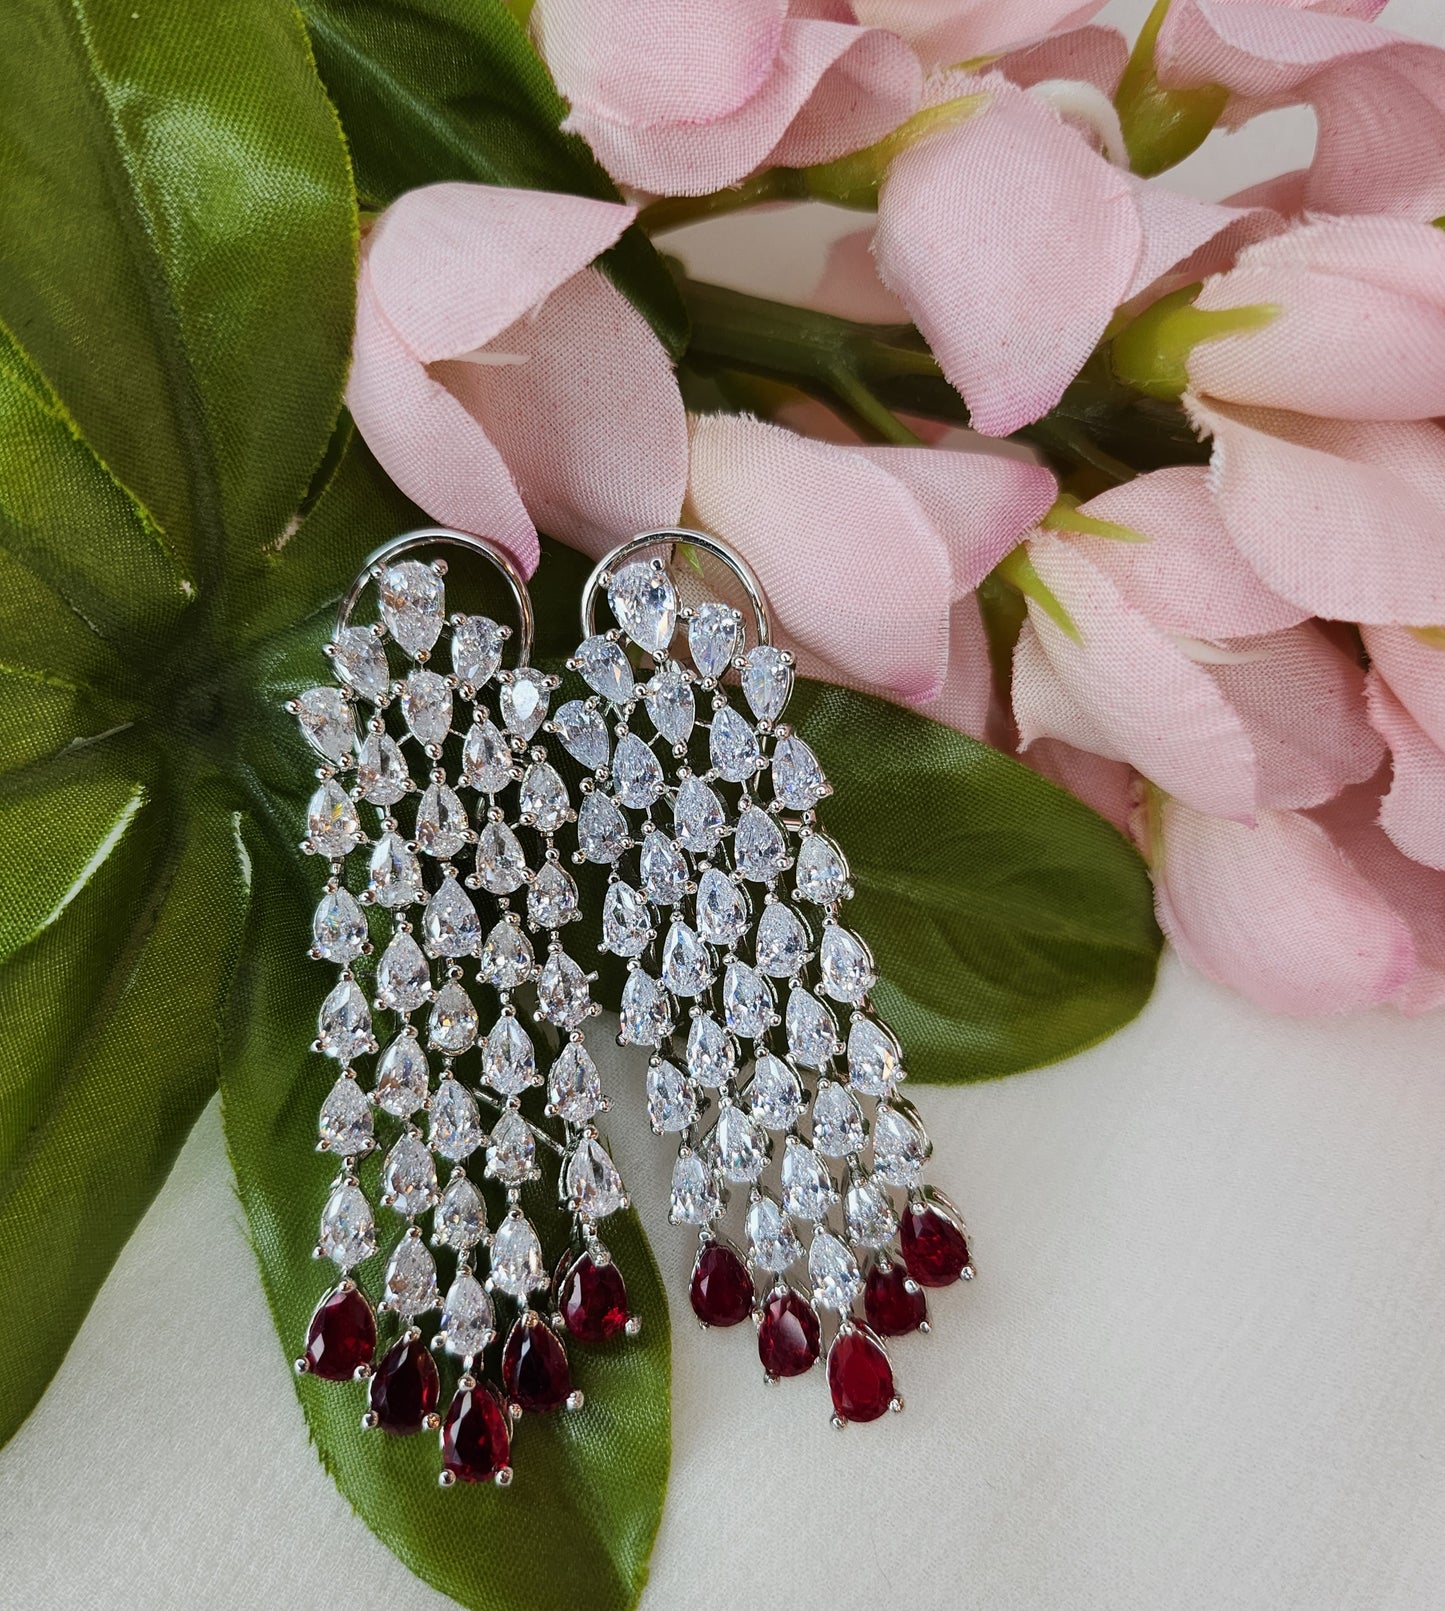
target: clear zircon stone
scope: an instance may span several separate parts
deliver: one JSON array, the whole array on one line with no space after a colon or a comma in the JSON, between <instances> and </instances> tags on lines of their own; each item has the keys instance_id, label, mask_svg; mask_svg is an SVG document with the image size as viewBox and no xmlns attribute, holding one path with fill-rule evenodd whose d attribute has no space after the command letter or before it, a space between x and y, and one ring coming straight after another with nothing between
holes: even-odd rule
<instances>
[{"instance_id":1,"label":"clear zircon stone","mask_svg":"<svg viewBox=\"0 0 1445 1611\"><path fill-rule=\"evenodd\" d=\"M783 709L792 688L793 672L782 651L768 645L758 645L748 653L742 676L742 688L749 707L759 720L774 721Z\"/></svg>"},{"instance_id":2,"label":"clear zircon stone","mask_svg":"<svg viewBox=\"0 0 1445 1611\"><path fill-rule=\"evenodd\" d=\"M758 1038L770 1027L774 1016L774 1003L771 990L766 981L754 968L740 962L733 962L728 966L724 979L724 1010L728 1028L735 1034L751 1038Z\"/></svg>"},{"instance_id":3,"label":"clear zircon stone","mask_svg":"<svg viewBox=\"0 0 1445 1611\"><path fill-rule=\"evenodd\" d=\"M451 641L451 661L454 672L461 683L476 689L486 683L500 667L504 642L501 626L484 615L463 616L454 626Z\"/></svg>"},{"instance_id":4,"label":"clear zircon stone","mask_svg":"<svg viewBox=\"0 0 1445 1611\"><path fill-rule=\"evenodd\" d=\"M340 690L333 686L319 686L302 693L295 701L297 721L306 739L316 751L326 758L338 763L349 762L355 747L355 720L352 708Z\"/></svg>"},{"instance_id":5,"label":"clear zircon stone","mask_svg":"<svg viewBox=\"0 0 1445 1611\"><path fill-rule=\"evenodd\" d=\"M530 1292L546 1287L548 1282L540 1240L530 1222L518 1212L505 1217L494 1235L490 1257L492 1282L499 1289L518 1300L525 1300Z\"/></svg>"},{"instance_id":6,"label":"clear zircon stone","mask_svg":"<svg viewBox=\"0 0 1445 1611\"><path fill-rule=\"evenodd\" d=\"M375 1224L372 1209L358 1185L344 1181L335 1187L323 1210L318 1241L324 1255L333 1260L344 1273L376 1252Z\"/></svg>"},{"instance_id":7,"label":"clear zircon stone","mask_svg":"<svg viewBox=\"0 0 1445 1611\"><path fill-rule=\"evenodd\" d=\"M430 1108L430 1145L433 1151L454 1162L461 1162L481 1145L483 1135L477 1101L456 1079L448 1077L442 1080L432 1098Z\"/></svg>"},{"instance_id":8,"label":"clear zircon stone","mask_svg":"<svg viewBox=\"0 0 1445 1611\"><path fill-rule=\"evenodd\" d=\"M808 1255L808 1270L817 1306L840 1312L849 1311L862 1288L862 1279L855 1257L843 1242L827 1230L815 1231Z\"/></svg>"},{"instance_id":9,"label":"clear zircon stone","mask_svg":"<svg viewBox=\"0 0 1445 1611\"><path fill-rule=\"evenodd\" d=\"M668 1059L659 1059L650 1065L647 1076L646 1089L648 1114L653 1130L659 1133L679 1132L685 1130L697 1116L696 1098L684 1074Z\"/></svg>"},{"instance_id":10,"label":"clear zircon stone","mask_svg":"<svg viewBox=\"0 0 1445 1611\"><path fill-rule=\"evenodd\" d=\"M662 565L648 561L635 561L625 565L612 577L608 590L608 600L614 615L622 629L640 648L653 655L660 655L669 645L676 625L678 602L675 590Z\"/></svg>"},{"instance_id":11,"label":"clear zircon stone","mask_svg":"<svg viewBox=\"0 0 1445 1611\"><path fill-rule=\"evenodd\" d=\"M389 734L372 732L363 741L357 755L357 779L362 798L374 805L387 807L399 801L408 792L409 774L399 747Z\"/></svg>"},{"instance_id":12,"label":"clear zircon stone","mask_svg":"<svg viewBox=\"0 0 1445 1611\"><path fill-rule=\"evenodd\" d=\"M355 1079L344 1077L338 1079L323 1103L318 1122L318 1138L329 1150L343 1157L366 1151L373 1137L373 1118L371 1106Z\"/></svg>"},{"instance_id":13,"label":"clear zircon stone","mask_svg":"<svg viewBox=\"0 0 1445 1611\"><path fill-rule=\"evenodd\" d=\"M432 955L453 958L477 953L481 939L479 918L475 907L454 876L448 875L428 901L423 914L423 927L427 950Z\"/></svg>"},{"instance_id":14,"label":"clear zircon stone","mask_svg":"<svg viewBox=\"0 0 1445 1611\"><path fill-rule=\"evenodd\" d=\"M318 1037L322 1053L347 1064L356 1056L369 1050L372 1044L372 1028L370 1014L365 998L354 980L342 979L325 998L318 1013Z\"/></svg>"},{"instance_id":15,"label":"clear zircon stone","mask_svg":"<svg viewBox=\"0 0 1445 1611\"><path fill-rule=\"evenodd\" d=\"M316 790L309 801L307 815L307 832L311 845L317 853L335 859L347 855L360 841L362 830L354 802L333 778L328 778Z\"/></svg>"},{"instance_id":16,"label":"clear zircon stone","mask_svg":"<svg viewBox=\"0 0 1445 1611\"><path fill-rule=\"evenodd\" d=\"M419 562L406 560L395 563L385 570L379 585L379 598L382 617L388 631L412 658L432 648L442 630L445 607L444 587L440 575L429 566Z\"/></svg>"},{"instance_id":17,"label":"clear zircon stone","mask_svg":"<svg viewBox=\"0 0 1445 1611\"><path fill-rule=\"evenodd\" d=\"M615 796L622 805L634 808L644 808L652 804L663 791L664 781L660 763L648 745L635 734L628 733L619 741L612 763L612 777Z\"/></svg>"},{"instance_id":18,"label":"clear zircon stone","mask_svg":"<svg viewBox=\"0 0 1445 1611\"><path fill-rule=\"evenodd\" d=\"M430 1252L419 1238L405 1237L398 1245L387 1267L385 1278L385 1302L405 1320L436 1307L439 1300L435 1262Z\"/></svg>"},{"instance_id":19,"label":"clear zircon stone","mask_svg":"<svg viewBox=\"0 0 1445 1611\"><path fill-rule=\"evenodd\" d=\"M469 1049L475 1042L479 1027L478 1015L475 1007L459 984L450 980L442 986L434 1001L428 1024L428 1041L433 1048L451 1056L457 1056Z\"/></svg>"},{"instance_id":20,"label":"clear zircon stone","mask_svg":"<svg viewBox=\"0 0 1445 1611\"><path fill-rule=\"evenodd\" d=\"M615 881L609 885L604 901L602 917L602 946L613 955L629 957L639 956L646 948L652 933L649 915L645 904L637 893L625 883Z\"/></svg>"},{"instance_id":21,"label":"clear zircon stone","mask_svg":"<svg viewBox=\"0 0 1445 1611\"><path fill-rule=\"evenodd\" d=\"M578 648L576 657L582 676L592 690L611 703L623 704L631 697L634 687L634 675L626 655L618 643L603 634L586 639Z\"/></svg>"},{"instance_id":22,"label":"clear zircon stone","mask_svg":"<svg viewBox=\"0 0 1445 1611\"><path fill-rule=\"evenodd\" d=\"M585 1135L577 1144L564 1169L563 1191L565 1199L584 1219L595 1221L617 1212L623 1205L625 1198L622 1179L613 1162L598 1141Z\"/></svg>"},{"instance_id":23,"label":"clear zircon stone","mask_svg":"<svg viewBox=\"0 0 1445 1611\"><path fill-rule=\"evenodd\" d=\"M553 719L554 726L565 750L583 766L594 771L607 765L609 757L609 739L606 725L595 708L584 701L574 700L564 703L557 711Z\"/></svg>"},{"instance_id":24,"label":"clear zircon stone","mask_svg":"<svg viewBox=\"0 0 1445 1611\"><path fill-rule=\"evenodd\" d=\"M360 954L368 938L367 924L360 908L350 893L343 887L324 893L313 916L312 931L314 946L323 959L341 965L347 964Z\"/></svg>"},{"instance_id":25,"label":"clear zircon stone","mask_svg":"<svg viewBox=\"0 0 1445 1611\"><path fill-rule=\"evenodd\" d=\"M419 848L425 853L437 859L450 858L467 842L469 827L466 811L455 791L445 784L433 782L424 791L418 805L414 836Z\"/></svg>"},{"instance_id":26,"label":"clear zircon stone","mask_svg":"<svg viewBox=\"0 0 1445 1611\"><path fill-rule=\"evenodd\" d=\"M408 728L417 740L424 745L441 745L450 729L453 702L451 688L445 678L428 670L414 670L405 678L401 698L402 712Z\"/></svg>"},{"instance_id":27,"label":"clear zircon stone","mask_svg":"<svg viewBox=\"0 0 1445 1611\"><path fill-rule=\"evenodd\" d=\"M718 602L706 602L696 607L688 624L688 641L693 663L700 677L720 679L728 669L740 646L741 626L739 614L732 606Z\"/></svg>"},{"instance_id":28,"label":"clear zircon stone","mask_svg":"<svg viewBox=\"0 0 1445 1611\"><path fill-rule=\"evenodd\" d=\"M427 960L411 933L399 929L389 942L378 963L376 978L378 997L389 1010L405 1013L417 1009L430 996L430 975Z\"/></svg>"},{"instance_id":29,"label":"clear zircon stone","mask_svg":"<svg viewBox=\"0 0 1445 1611\"><path fill-rule=\"evenodd\" d=\"M490 1301L482 1285L471 1271L462 1268L457 1274L445 1298L440 1328L448 1355L465 1360L481 1354L495 1335L493 1313Z\"/></svg>"},{"instance_id":30,"label":"clear zircon stone","mask_svg":"<svg viewBox=\"0 0 1445 1611\"><path fill-rule=\"evenodd\" d=\"M357 692L374 704L380 704L387 699L390 689L390 677L384 648L369 628L349 627L342 630L333 641L332 665L339 677Z\"/></svg>"},{"instance_id":31,"label":"clear zircon stone","mask_svg":"<svg viewBox=\"0 0 1445 1611\"><path fill-rule=\"evenodd\" d=\"M373 1096L376 1103L382 1110L398 1118L406 1118L422 1106L426 1099L429 1077L426 1056L415 1038L404 1032L390 1042L378 1062Z\"/></svg>"},{"instance_id":32,"label":"clear zircon stone","mask_svg":"<svg viewBox=\"0 0 1445 1611\"><path fill-rule=\"evenodd\" d=\"M548 1102L554 1112L568 1123L576 1125L584 1124L602 1110L603 1098L599 1074L594 1061L584 1046L570 1041L554 1062L548 1076Z\"/></svg>"},{"instance_id":33,"label":"clear zircon stone","mask_svg":"<svg viewBox=\"0 0 1445 1611\"><path fill-rule=\"evenodd\" d=\"M505 729L527 740L533 736L546 718L550 695L545 674L532 667L519 667L502 686L498 702Z\"/></svg>"}]
</instances>

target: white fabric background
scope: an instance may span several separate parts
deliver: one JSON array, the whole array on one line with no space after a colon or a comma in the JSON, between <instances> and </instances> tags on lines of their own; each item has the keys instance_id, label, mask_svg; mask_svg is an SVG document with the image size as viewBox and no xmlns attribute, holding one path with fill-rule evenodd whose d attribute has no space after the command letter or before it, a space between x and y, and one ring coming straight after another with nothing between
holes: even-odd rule
<instances>
[{"instance_id":1,"label":"white fabric background","mask_svg":"<svg viewBox=\"0 0 1445 1611\"><path fill-rule=\"evenodd\" d=\"M1439 1022L1384 1014L1329 1024L1274 1020L1169 961L1146 1014L1110 1042L1062 1066L988 1085L916 1092L937 1144L937 1177L969 1213L981 1277L935 1300L935 1334L896 1346L905 1415L836 1434L820 1377L764 1390L749 1332L702 1335L685 1307L686 1236L664 1225L667 1150L615 1124L613 1141L673 1289L674 1474L643 1611L722 1611L760 1596L805 1611L1207 1611L1420 1611L1445 1605L1445 1085ZM250 1611L268 1607L424 1611L451 1604L412 1578L355 1518L315 1461L255 1275L212 1107L111 1277L44 1401L0 1458L0 1606L35 1611ZM826 227L817 209L762 219L750 244L712 225L675 237L699 271L787 296L816 270ZM1177 182L1214 196L1307 158L1309 120L1283 113L1189 161ZM1428 38L1445 38L1438 0L1397 0L1387 20ZM614 1080L621 1115L639 1108L636 1058ZM1136 27L1146 0L1114 0L1103 18ZM6 1294L7 1324L24 1324L23 1295Z\"/></svg>"}]
</instances>

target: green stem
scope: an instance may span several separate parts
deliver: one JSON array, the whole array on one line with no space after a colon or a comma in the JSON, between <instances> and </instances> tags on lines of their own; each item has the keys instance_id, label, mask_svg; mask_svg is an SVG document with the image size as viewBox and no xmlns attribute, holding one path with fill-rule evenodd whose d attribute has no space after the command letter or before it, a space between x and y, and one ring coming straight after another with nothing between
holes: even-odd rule
<instances>
[{"instance_id":1,"label":"green stem","mask_svg":"<svg viewBox=\"0 0 1445 1611\"><path fill-rule=\"evenodd\" d=\"M1135 43L1114 97L1134 173L1151 177L1177 164L1199 147L1218 122L1228 98L1228 91L1217 85L1172 90L1160 84L1154 68L1157 37L1172 0L1157 0Z\"/></svg>"},{"instance_id":2,"label":"green stem","mask_svg":"<svg viewBox=\"0 0 1445 1611\"><path fill-rule=\"evenodd\" d=\"M765 169L734 186L703 195L664 197L642 208L636 220L648 234L657 234L708 218L722 216L768 203L804 199L808 193L802 181L804 170L784 168Z\"/></svg>"}]
</instances>

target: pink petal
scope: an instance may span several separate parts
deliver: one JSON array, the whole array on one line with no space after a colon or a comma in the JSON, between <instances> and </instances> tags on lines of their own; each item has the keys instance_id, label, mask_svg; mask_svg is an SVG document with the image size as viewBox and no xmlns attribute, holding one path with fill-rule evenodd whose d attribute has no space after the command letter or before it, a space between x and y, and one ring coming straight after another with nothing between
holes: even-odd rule
<instances>
[{"instance_id":1,"label":"pink petal","mask_svg":"<svg viewBox=\"0 0 1445 1611\"><path fill-rule=\"evenodd\" d=\"M1230 986L1270 1010L1297 1016L1358 1011L1389 1000L1408 983L1416 969L1417 953L1409 927L1379 890L1336 849L1323 828L1306 816L1291 812L1263 811L1253 827L1204 815L1173 799L1159 803L1153 857L1157 911L1162 929L1184 958L1212 979Z\"/></svg>"},{"instance_id":2,"label":"pink petal","mask_svg":"<svg viewBox=\"0 0 1445 1611\"><path fill-rule=\"evenodd\" d=\"M859 21L903 35L929 65L956 64L1069 29L1084 22L1103 7L1103 0L983 0L854 0Z\"/></svg>"},{"instance_id":3,"label":"pink petal","mask_svg":"<svg viewBox=\"0 0 1445 1611\"><path fill-rule=\"evenodd\" d=\"M1083 514L1146 534L1148 542L1131 542L1070 534L1069 541L1112 580L1126 601L1163 631L1207 639L1251 636L1295 625L1310 613L1270 592L1234 544L1208 490L1206 469L1182 465L1152 472L1098 495L1080 507Z\"/></svg>"},{"instance_id":4,"label":"pink petal","mask_svg":"<svg viewBox=\"0 0 1445 1611\"><path fill-rule=\"evenodd\" d=\"M1269 410L1238 408L1185 397L1193 418L1214 437L1210 482L1230 536L1269 587L1314 614L1338 620L1426 625L1445 620L1445 435L1431 423L1339 421Z\"/></svg>"},{"instance_id":5,"label":"pink petal","mask_svg":"<svg viewBox=\"0 0 1445 1611\"><path fill-rule=\"evenodd\" d=\"M1162 81L1172 85L1222 84L1241 96L1283 98L1325 66L1345 56L1375 50L1392 37L1369 23L1386 0L1333 0L1326 8L1285 0L1176 0L1165 17L1156 45L1156 60Z\"/></svg>"},{"instance_id":6,"label":"pink petal","mask_svg":"<svg viewBox=\"0 0 1445 1611\"><path fill-rule=\"evenodd\" d=\"M460 356L486 344L614 243L636 215L633 207L570 195L460 183L441 183L403 194L373 225L365 245L376 302L399 338L421 362Z\"/></svg>"},{"instance_id":7,"label":"pink petal","mask_svg":"<svg viewBox=\"0 0 1445 1611\"><path fill-rule=\"evenodd\" d=\"M1028 765L1088 805L1127 837L1136 803L1137 774L1125 763L1104 758L1055 739L1039 739L1033 743L1023 758Z\"/></svg>"},{"instance_id":8,"label":"pink petal","mask_svg":"<svg viewBox=\"0 0 1445 1611\"><path fill-rule=\"evenodd\" d=\"M459 361L435 365L433 372L463 404L504 457L534 524L547 533L597 556L636 531L676 522L686 486L688 450L686 417L671 363L645 320L599 271L588 269L564 283L534 313L500 334L479 362ZM522 361L498 364L484 359L499 355Z\"/></svg>"},{"instance_id":9,"label":"pink petal","mask_svg":"<svg viewBox=\"0 0 1445 1611\"><path fill-rule=\"evenodd\" d=\"M1249 186L1225 199L1226 204L1241 208L1257 208L1274 212L1288 218L1296 217L1305 211L1305 190L1309 177L1309 169L1296 169Z\"/></svg>"},{"instance_id":10,"label":"pink petal","mask_svg":"<svg viewBox=\"0 0 1445 1611\"><path fill-rule=\"evenodd\" d=\"M919 703L917 707L924 715L983 741L988 738L993 705L992 679L987 640L976 595L970 591L955 601L950 614L948 662L943 686L934 699Z\"/></svg>"},{"instance_id":11,"label":"pink petal","mask_svg":"<svg viewBox=\"0 0 1445 1611\"><path fill-rule=\"evenodd\" d=\"M1392 785L1381 803L1380 824L1395 844L1408 858L1438 870L1445 870L1445 753L1431 741L1375 671L1369 677L1369 707L1371 720L1389 746L1393 773Z\"/></svg>"},{"instance_id":12,"label":"pink petal","mask_svg":"<svg viewBox=\"0 0 1445 1611\"><path fill-rule=\"evenodd\" d=\"M829 249L821 276L808 300L809 305L842 318L863 322L884 323L910 323L909 311L879 280L872 252L872 228L847 233L834 241Z\"/></svg>"},{"instance_id":13,"label":"pink petal","mask_svg":"<svg viewBox=\"0 0 1445 1611\"><path fill-rule=\"evenodd\" d=\"M878 30L847 27L831 22L793 21L785 33L779 71L803 83L813 74L812 61L830 63L767 159L776 166L801 167L831 161L879 140L918 110L924 78L916 56L892 34Z\"/></svg>"},{"instance_id":14,"label":"pink petal","mask_svg":"<svg viewBox=\"0 0 1445 1611\"><path fill-rule=\"evenodd\" d=\"M1426 643L1410 630L1389 626L1364 626L1362 630L1363 641L1375 669L1388 683L1393 694L1438 747L1445 749L1445 650Z\"/></svg>"},{"instance_id":15,"label":"pink petal","mask_svg":"<svg viewBox=\"0 0 1445 1611\"><path fill-rule=\"evenodd\" d=\"M1066 79L1091 83L1109 97L1114 95L1129 54L1129 45L1123 34L1113 27L1092 25L1061 32L1055 32L1013 49L992 63L993 67L1012 82L1024 88L1051 80Z\"/></svg>"},{"instance_id":16,"label":"pink petal","mask_svg":"<svg viewBox=\"0 0 1445 1611\"><path fill-rule=\"evenodd\" d=\"M1226 231L1244 225L1259 228L1259 209L1242 209L1199 199L1150 181L1135 179L1135 199L1143 232L1143 246L1126 296L1132 298L1145 290L1176 264L1193 256Z\"/></svg>"},{"instance_id":17,"label":"pink petal","mask_svg":"<svg viewBox=\"0 0 1445 1611\"><path fill-rule=\"evenodd\" d=\"M757 571L777 619L792 639L865 686L880 688L907 702L926 701L939 693L947 670L952 579L948 547L915 498L898 479L856 451L809 439L748 417L713 415L693 419L688 505L688 521L734 545Z\"/></svg>"}]
</instances>

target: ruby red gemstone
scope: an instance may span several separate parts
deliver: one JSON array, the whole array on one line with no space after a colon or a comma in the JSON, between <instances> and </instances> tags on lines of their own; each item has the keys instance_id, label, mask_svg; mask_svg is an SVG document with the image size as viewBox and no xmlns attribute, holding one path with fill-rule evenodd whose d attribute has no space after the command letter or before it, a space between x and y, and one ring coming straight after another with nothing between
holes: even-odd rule
<instances>
[{"instance_id":1,"label":"ruby red gemstone","mask_svg":"<svg viewBox=\"0 0 1445 1611\"><path fill-rule=\"evenodd\" d=\"M339 1381L352 1379L357 1368L373 1363L376 1346L376 1323L372 1309L360 1290L353 1286L337 1288L321 1300L310 1322L304 1355L308 1372L325 1380Z\"/></svg>"},{"instance_id":2,"label":"ruby red gemstone","mask_svg":"<svg viewBox=\"0 0 1445 1611\"><path fill-rule=\"evenodd\" d=\"M790 1288L770 1295L765 1302L758 1334L758 1352L765 1371L773 1377L790 1377L803 1374L813 1366L820 1353L820 1324L815 1310L798 1292Z\"/></svg>"},{"instance_id":3,"label":"ruby red gemstone","mask_svg":"<svg viewBox=\"0 0 1445 1611\"><path fill-rule=\"evenodd\" d=\"M957 1281L969 1261L969 1252L963 1228L947 1213L935 1205L910 1204L903 1216L900 1228L900 1247L910 1273L919 1284L929 1287L942 1287Z\"/></svg>"},{"instance_id":4,"label":"ruby red gemstone","mask_svg":"<svg viewBox=\"0 0 1445 1611\"><path fill-rule=\"evenodd\" d=\"M509 1397L526 1412L543 1413L562 1408L573 1389L568 1360L563 1344L546 1324L534 1318L529 1326L524 1316L514 1323L504 1346L502 1364L503 1381Z\"/></svg>"},{"instance_id":5,"label":"ruby red gemstone","mask_svg":"<svg viewBox=\"0 0 1445 1611\"><path fill-rule=\"evenodd\" d=\"M865 1312L869 1325L882 1336L897 1336L915 1331L927 1318L927 1302L925 1293L916 1281L910 1284L908 1271L901 1262L894 1260L886 1270L877 1264L870 1270L865 1287Z\"/></svg>"},{"instance_id":6,"label":"ruby red gemstone","mask_svg":"<svg viewBox=\"0 0 1445 1611\"><path fill-rule=\"evenodd\" d=\"M894 1381L890 1363L882 1348L860 1329L839 1332L830 1349L827 1364L827 1376L835 1412L844 1421L865 1422L876 1420L887 1412L895 1395Z\"/></svg>"},{"instance_id":7,"label":"ruby red gemstone","mask_svg":"<svg viewBox=\"0 0 1445 1611\"><path fill-rule=\"evenodd\" d=\"M430 1352L419 1338L409 1340L403 1337L390 1348L370 1381L370 1406L383 1430L395 1435L408 1435L416 1432L437 1407L440 1386L437 1368Z\"/></svg>"},{"instance_id":8,"label":"ruby red gemstone","mask_svg":"<svg viewBox=\"0 0 1445 1611\"><path fill-rule=\"evenodd\" d=\"M584 1253L561 1277L556 1285L558 1307L569 1334L581 1342L591 1344L605 1342L622 1331L628 1320L627 1295L623 1278L614 1261L598 1266L589 1254Z\"/></svg>"},{"instance_id":9,"label":"ruby red gemstone","mask_svg":"<svg viewBox=\"0 0 1445 1611\"><path fill-rule=\"evenodd\" d=\"M752 1313L754 1298L753 1283L745 1265L735 1250L723 1242L711 1242L700 1251L693 1271L690 1288L691 1305L697 1317L709 1326L726 1327L738 1324Z\"/></svg>"},{"instance_id":10,"label":"ruby red gemstone","mask_svg":"<svg viewBox=\"0 0 1445 1611\"><path fill-rule=\"evenodd\" d=\"M440 1436L443 1469L460 1481L472 1483L490 1481L510 1462L510 1435L508 1418L492 1389L484 1384L472 1389L460 1388L455 1395L443 1423Z\"/></svg>"}]
</instances>

